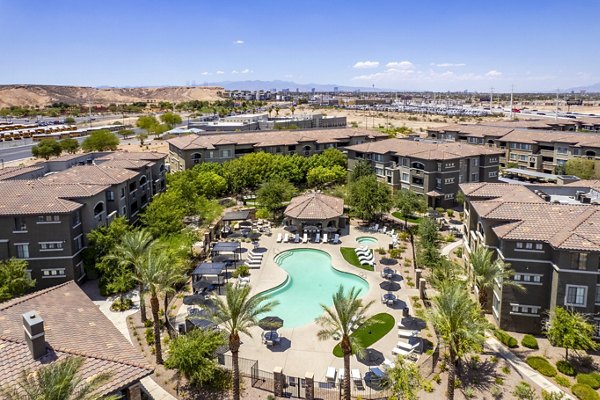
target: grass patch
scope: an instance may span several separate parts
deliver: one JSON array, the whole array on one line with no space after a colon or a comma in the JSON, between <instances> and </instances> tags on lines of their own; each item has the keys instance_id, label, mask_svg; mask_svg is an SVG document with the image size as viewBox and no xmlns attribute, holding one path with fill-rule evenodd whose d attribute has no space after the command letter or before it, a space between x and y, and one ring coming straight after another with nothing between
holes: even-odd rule
<instances>
[{"instance_id":1,"label":"grass patch","mask_svg":"<svg viewBox=\"0 0 600 400\"><path fill-rule=\"evenodd\" d=\"M362 265L359 260L358 257L355 252L355 248L345 247L341 247L340 251L344 259L350 264L358 268L370 271L374 271L374 267L369 265Z\"/></svg>"},{"instance_id":2,"label":"grass patch","mask_svg":"<svg viewBox=\"0 0 600 400\"><path fill-rule=\"evenodd\" d=\"M365 349L375 343L383 337L393 329L395 324L395 320L393 316L387 313L379 313L370 318L361 326L355 331L351 335L359 340ZM343 357L342 349L338 343L333 350L334 355L339 358Z\"/></svg>"},{"instance_id":3,"label":"grass patch","mask_svg":"<svg viewBox=\"0 0 600 400\"><path fill-rule=\"evenodd\" d=\"M422 217L412 216L412 215L407 218L408 222L415 223L417 224L421 222L423 218ZM393 215L393 216L404 221L405 221L405 219L403 215L399 212L398 211L391 214Z\"/></svg>"}]
</instances>

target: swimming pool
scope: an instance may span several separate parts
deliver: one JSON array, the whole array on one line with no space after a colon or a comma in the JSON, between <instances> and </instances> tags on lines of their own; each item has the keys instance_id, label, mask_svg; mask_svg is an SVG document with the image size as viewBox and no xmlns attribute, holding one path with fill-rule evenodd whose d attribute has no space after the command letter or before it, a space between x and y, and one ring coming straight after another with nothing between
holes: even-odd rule
<instances>
[{"instance_id":1,"label":"swimming pool","mask_svg":"<svg viewBox=\"0 0 600 400\"><path fill-rule=\"evenodd\" d=\"M311 323L323 313L320 304L332 306L332 296L341 284L347 290L352 287L360 289L363 296L368 292L369 286L365 280L353 274L338 271L332 267L330 255L323 251L312 249L294 249L278 254L275 258L275 262L289 274L286 283L262 293L281 303L267 314L278 316L284 320L284 327L293 328Z\"/></svg>"},{"instance_id":2,"label":"swimming pool","mask_svg":"<svg viewBox=\"0 0 600 400\"><path fill-rule=\"evenodd\" d=\"M356 238L356 240L359 244L365 245L374 244L378 243L378 241L375 237L369 236L363 236Z\"/></svg>"}]
</instances>

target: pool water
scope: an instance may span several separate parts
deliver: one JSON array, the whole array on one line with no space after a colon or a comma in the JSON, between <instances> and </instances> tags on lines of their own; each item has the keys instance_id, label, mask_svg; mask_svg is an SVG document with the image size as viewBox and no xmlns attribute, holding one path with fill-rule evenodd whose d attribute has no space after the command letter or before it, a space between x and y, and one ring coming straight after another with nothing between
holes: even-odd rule
<instances>
[{"instance_id":1,"label":"pool water","mask_svg":"<svg viewBox=\"0 0 600 400\"><path fill-rule=\"evenodd\" d=\"M367 236L361 236L363 237L359 237L355 240L360 244L365 245L374 244L378 243L378 241L375 237Z\"/></svg>"},{"instance_id":2,"label":"pool water","mask_svg":"<svg viewBox=\"0 0 600 400\"><path fill-rule=\"evenodd\" d=\"M275 262L289 274L286 283L262 293L281 303L267 314L278 316L283 319L285 328L292 328L302 326L311 323L323 313L321 305L332 306L332 296L342 284L347 292L352 286L361 290L361 297L368 293L369 285L365 280L353 274L337 271L332 267L330 255L323 251L312 249L295 249L281 253L275 257Z\"/></svg>"}]
</instances>

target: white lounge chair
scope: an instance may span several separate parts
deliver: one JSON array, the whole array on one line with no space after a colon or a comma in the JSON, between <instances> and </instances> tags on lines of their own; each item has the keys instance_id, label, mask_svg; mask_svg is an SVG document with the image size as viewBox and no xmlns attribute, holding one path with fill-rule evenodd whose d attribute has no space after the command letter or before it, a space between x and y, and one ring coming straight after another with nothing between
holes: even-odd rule
<instances>
[{"instance_id":1,"label":"white lounge chair","mask_svg":"<svg viewBox=\"0 0 600 400\"><path fill-rule=\"evenodd\" d=\"M392 354L396 356L399 355L401 355L405 357L413 353L414 351L414 349L409 351L401 348L396 347L392 349Z\"/></svg>"},{"instance_id":2,"label":"white lounge chair","mask_svg":"<svg viewBox=\"0 0 600 400\"><path fill-rule=\"evenodd\" d=\"M307 243L308 241L308 234L306 233L304 233L302 241L302 243Z\"/></svg>"},{"instance_id":3,"label":"white lounge chair","mask_svg":"<svg viewBox=\"0 0 600 400\"><path fill-rule=\"evenodd\" d=\"M331 366L327 368L326 376L326 381L329 382L335 382L336 374L336 368Z\"/></svg>"},{"instance_id":4,"label":"white lounge chair","mask_svg":"<svg viewBox=\"0 0 600 400\"><path fill-rule=\"evenodd\" d=\"M420 330L415 330L399 329L398 332L398 336L401 337L405 337L409 338L418 337L420 332L418 331Z\"/></svg>"},{"instance_id":5,"label":"white lounge chair","mask_svg":"<svg viewBox=\"0 0 600 400\"><path fill-rule=\"evenodd\" d=\"M339 368L338 373L338 381L341 382L342 382L344 378L345 370L344 368Z\"/></svg>"},{"instance_id":6,"label":"white lounge chair","mask_svg":"<svg viewBox=\"0 0 600 400\"><path fill-rule=\"evenodd\" d=\"M320 243L320 239L321 239L320 233L317 233L314 241L316 243Z\"/></svg>"},{"instance_id":7,"label":"white lounge chair","mask_svg":"<svg viewBox=\"0 0 600 400\"><path fill-rule=\"evenodd\" d=\"M339 236L339 234L335 234L334 236L333 243L336 244L340 243Z\"/></svg>"},{"instance_id":8,"label":"white lounge chair","mask_svg":"<svg viewBox=\"0 0 600 400\"><path fill-rule=\"evenodd\" d=\"M351 372L351 376L353 381L362 383L362 376L359 370L360 369L352 369Z\"/></svg>"},{"instance_id":9,"label":"white lounge chair","mask_svg":"<svg viewBox=\"0 0 600 400\"><path fill-rule=\"evenodd\" d=\"M385 225L379 232L383 234L385 234L387 232L387 228Z\"/></svg>"},{"instance_id":10,"label":"white lounge chair","mask_svg":"<svg viewBox=\"0 0 600 400\"><path fill-rule=\"evenodd\" d=\"M366 250L366 251L356 249L355 252L359 257L362 256L371 256L372 254L370 250Z\"/></svg>"},{"instance_id":11,"label":"white lounge chair","mask_svg":"<svg viewBox=\"0 0 600 400\"><path fill-rule=\"evenodd\" d=\"M289 241L289 235L287 232L284 236L283 241L284 243L288 243Z\"/></svg>"},{"instance_id":12,"label":"white lounge chair","mask_svg":"<svg viewBox=\"0 0 600 400\"><path fill-rule=\"evenodd\" d=\"M395 231L395 229L393 229L387 233L392 237L394 237Z\"/></svg>"},{"instance_id":13,"label":"white lounge chair","mask_svg":"<svg viewBox=\"0 0 600 400\"><path fill-rule=\"evenodd\" d=\"M323 243L327 243L328 241L328 235L326 232L323 236L323 240L322 241Z\"/></svg>"},{"instance_id":14,"label":"white lounge chair","mask_svg":"<svg viewBox=\"0 0 600 400\"><path fill-rule=\"evenodd\" d=\"M299 243L300 241L300 235L298 234L296 234L294 238L294 243Z\"/></svg>"},{"instance_id":15,"label":"white lounge chair","mask_svg":"<svg viewBox=\"0 0 600 400\"><path fill-rule=\"evenodd\" d=\"M390 360L386 358L385 357L383 364L382 362L382 366L384 370L388 369L393 368L395 367L395 363Z\"/></svg>"},{"instance_id":16,"label":"white lounge chair","mask_svg":"<svg viewBox=\"0 0 600 400\"><path fill-rule=\"evenodd\" d=\"M405 349L403 350L409 351L413 351L417 349L420 345L420 342L414 343L415 344L410 344L405 342L399 341L396 346L398 348Z\"/></svg>"},{"instance_id":17,"label":"white lounge chair","mask_svg":"<svg viewBox=\"0 0 600 400\"><path fill-rule=\"evenodd\" d=\"M276 240L277 244L278 243L282 242L283 238L282 233L278 233Z\"/></svg>"},{"instance_id":18,"label":"white lounge chair","mask_svg":"<svg viewBox=\"0 0 600 400\"><path fill-rule=\"evenodd\" d=\"M379 229L379 224L375 224L373 227L373 232L377 232Z\"/></svg>"}]
</instances>

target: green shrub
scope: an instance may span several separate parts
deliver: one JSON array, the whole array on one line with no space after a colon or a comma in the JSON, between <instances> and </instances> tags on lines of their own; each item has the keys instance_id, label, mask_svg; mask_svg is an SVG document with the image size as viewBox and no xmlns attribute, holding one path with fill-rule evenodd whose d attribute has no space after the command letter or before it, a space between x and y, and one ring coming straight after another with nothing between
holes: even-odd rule
<instances>
[{"instance_id":1,"label":"green shrub","mask_svg":"<svg viewBox=\"0 0 600 400\"><path fill-rule=\"evenodd\" d=\"M510 335L506 332L502 330L498 329L494 331L494 334L499 341L505 345L510 348L514 348L518 347L518 343L517 339Z\"/></svg>"},{"instance_id":2,"label":"green shrub","mask_svg":"<svg viewBox=\"0 0 600 400\"><path fill-rule=\"evenodd\" d=\"M527 383L525 381L521 381L516 385L514 390L512 393L517 399L522 400L533 400L536 398L535 394L535 390Z\"/></svg>"},{"instance_id":3,"label":"green shrub","mask_svg":"<svg viewBox=\"0 0 600 400\"><path fill-rule=\"evenodd\" d=\"M580 400L600 400L600 395L591 387L584 384L578 383L573 385L571 389L572 393Z\"/></svg>"},{"instance_id":4,"label":"green shrub","mask_svg":"<svg viewBox=\"0 0 600 400\"><path fill-rule=\"evenodd\" d=\"M533 349L537 349L539 348L538 343L535 337L531 335L527 334L525 334L521 341L521 345L527 348Z\"/></svg>"},{"instance_id":5,"label":"green shrub","mask_svg":"<svg viewBox=\"0 0 600 400\"><path fill-rule=\"evenodd\" d=\"M445 210L445 209L441 207L437 207L436 209L435 207L435 210L440 216L444 214Z\"/></svg>"},{"instance_id":6,"label":"green shrub","mask_svg":"<svg viewBox=\"0 0 600 400\"><path fill-rule=\"evenodd\" d=\"M145 322L144 320L144 327L149 328L147 327L152 327L153 323L153 321L149 319L148 318Z\"/></svg>"},{"instance_id":7,"label":"green shrub","mask_svg":"<svg viewBox=\"0 0 600 400\"><path fill-rule=\"evenodd\" d=\"M433 385L432 385L431 381L425 380L422 383L422 387L425 392L430 393L434 391Z\"/></svg>"},{"instance_id":8,"label":"green shrub","mask_svg":"<svg viewBox=\"0 0 600 400\"><path fill-rule=\"evenodd\" d=\"M560 385L561 386L568 388L571 386L569 379L561 375L557 375L555 378L556 383Z\"/></svg>"},{"instance_id":9,"label":"green shrub","mask_svg":"<svg viewBox=\"0 0 600 400\"><path fill-rule=\"evenodd\" d=\"M563 360L559 360L556 364L557 369L562 373L569 376L575 376L576 374L575 368L567 361Z\"/></svg>"},{"instance_id":10,"label":"green shrub","mask_svg":"<svg viewBox=\"0 0 600 400\"><path fill-rule=\"evenodd\" d=\"M154 331L152 327L150 327L145 330L145 335L146 341L148 345L153 345L154 343Z\"/></svg>"},{"instance_id":11,"label":"green shrub","mask_svg":"<svg viewBox=\"0 0 600 400\"><path fill-rule=\"evenodd\" d=\"M497 376L496 378L495 376L495 381L496 385L502 385L504 383L504 379L501 377Z\"/></svg>"},{"instance_id":12,"label":"green shrub","mask_svg":"<svg viewBox=\"0 0 600 400\"><path fill-rule=\"evenodd\" d=\"M432 381L433 381L438 384L442 383L441 382L441 378L439 374L437 373L433 376Z\"/></svg>"},{"instance_id":13,"label":"green shrub","mask_svg":"<svg viewBox=\"0 0 600 400\"><path fill-rule=\"evenodd\" d=\"M531 356L526 359L527 364L534 369L539 372L543 375L547 377L552 377L556 376L557 372L556 368L554 368L546 358L539 356Z\"/></svg>"},{"instance_id":14,"label":"green shrub","mask_svg":"<svg viewBox=\"0 0 600 400\"><path fill-rule=\"evenodd\" d=\"M454 252L454 253L458 258L462 258L463 254L463 249L464 248L461 247L457 248Z\"/></svg>"},{"instance_id":15,"label":"green shrub","mask_svg":"<svg viewBox=\"0 0 600 400\"><path fill-rule=\"evenodd\" d=\"M454 210L450 209L448 209L447 208L446 213L449 218L452 218L454 215Z\"/></svg>"},{"instance_id":16,"label":"green shrub","mask_svg":"<svg viewBox=\"0 0 600 400\"><path fill-rule=\"evenodd\" d=\"M592 389L596 389L600 388L600 380L598 375L596 374L585 374L581 373L576 376L577 383L587 385L591 387Z\"/></svg>"},{"instance_id":17,"label":"green shrub","mask_svg":"<svg viewBox=\"0 0 600 400\"><path fill-rule=\"evenodd\" d=\"M232 273L232 277L235 278L242 277L246 277L250 275L249 267L245 265L239 265Z\"/></svg>"}]
</instances>

